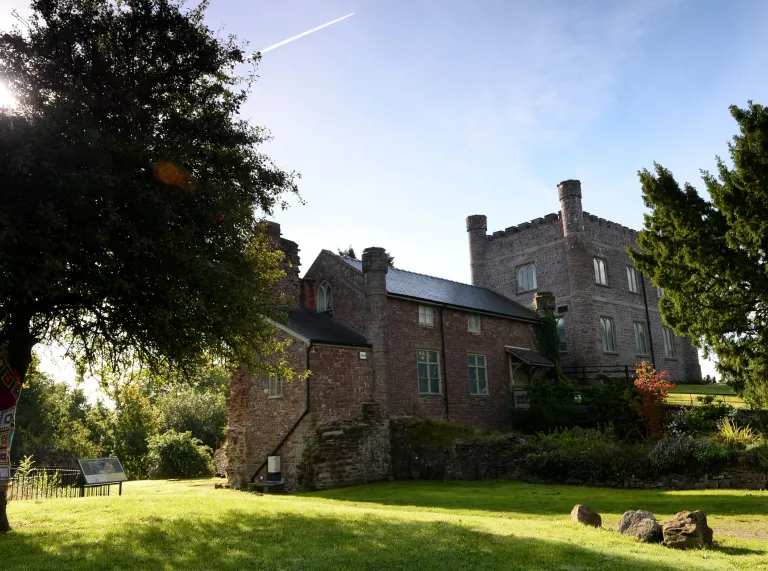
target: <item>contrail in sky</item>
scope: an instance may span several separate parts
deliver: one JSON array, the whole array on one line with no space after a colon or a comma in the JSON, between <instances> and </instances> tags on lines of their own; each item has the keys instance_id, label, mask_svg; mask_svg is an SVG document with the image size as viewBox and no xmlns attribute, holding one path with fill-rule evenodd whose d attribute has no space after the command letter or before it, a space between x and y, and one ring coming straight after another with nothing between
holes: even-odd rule
<instances>
[{"instance_id":1,"label":"contrail in sky","mask_svg":"<svg viewBox=\"0 0 768 571\"><path fill-rule=\"evenodd\" d=\"M257 52L263 54L298 39L331 25L347 18L351 17L354 13L349 14L309 30L270 46Z\"/></svg>"}]
</instances>

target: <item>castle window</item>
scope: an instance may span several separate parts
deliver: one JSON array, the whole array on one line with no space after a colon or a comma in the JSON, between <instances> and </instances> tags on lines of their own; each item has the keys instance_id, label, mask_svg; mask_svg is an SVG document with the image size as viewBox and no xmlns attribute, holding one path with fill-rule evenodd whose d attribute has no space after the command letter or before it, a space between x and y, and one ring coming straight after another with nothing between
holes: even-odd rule
<instances>
[{"instance_id":1,"label":"castle window","mask_svg":"<svg viewBox=\"0 0 768 571\"><path fill-rule=\"evenodd\" d=\"M664 348L665 358L676 358L675 336L671 329L665 327L663 328Z\"/></svg>"},{"instance_id":2,"label":"castle window","mask_svg":"<svg viewBox=\"0 0 768 571\"><path fill-rule=\"evenodd\" d=\"M634 329L636 346L636 350L637 354L642 355L648 354L648 346L646 330L646 324L642 322L634 322Z\"/></svg>"},{"instance_id":3,"label":"castle window","mask_svg":"<svg viewBox=\"0 0 768 571\"><path fill-rule=\"evenodd\" d=\"M517 268L517 292L523 292L532 291L537 289L536 271L535 264L531 263Z\"/></svg>"},{"instance_id":4,"label":"castle window","mask_svg":"<svg viewBox=\"0 0 768 571\"><path fill-rule=\"evenodd\" d=\"M323 282L318 288L317 297L317 312L323 312L333 310L333 299L331 286L327 282Z\"/></svg>"},{"instance_id":5,"label":"castle window","mask_svg":"<svg viewBox=\"0 0 768 571\"><path fill-rule=\"evenodd\" d=\"M600 317L600 331L602 344L604 352L615 353L616 350L614 319L607 317Z\"/></svg>"},{"instance_id":6,"label":"castle window","mask_svg":"<svg viewBox=\"0 0 768 571\"><path fill-rule=\"evenodd\" d=\"M664 288L658 287L657 288L657 294L659 299L663 297L665 295L665 291Z\"/></svg>"},{"instance_id":7,"label":"castle window","mask_svg":"<svg viewBox=\"0 0 768 571\"><path fill-rule=\"evenodd\" d=\"M640 293L640 277L638 271L632 267L627 266L627 271L628 283L629 291L635 293Z\"/></svg>"},{"instance_id":8,"label":"castle window","mask_svg":"<svg viewBox=\"0 0 768 571\"><path fill-rule=\"evenodd\" d=\"M283 394L282 388L283 388L283 376L270 375L268 382L268 398L273 399L282 398Z\"/></svg>"},{"instance_id":9,"label":"castle window","mask_svg":"<svg viewBox=\"0 0 768 571\"><path fill-rule=\"evenodd\" d=\"M434 325L434 312L432 307L424 305L419 305L419 324L424 326L433 327Z\"/></svg>"},{"instance_id":10,"label":"castle window","mask_svg":"<svg viewBox=\"0 0 768 571\"><path fill-rule=\"evenodd\" d=\"M439 352L432 350L417 350L417 361L418 383L419 393L424 394L441 394Z\"/></svg>"},{"instance_id":11,"label":"castle window","mask_svg":"<svg viewBox=\"0 0 768 571\"><path fill-rule=\"evenodd\" d=\"M607 286L607 278L606 261L601 258L593 258L594 265L595 279L595 283L601 285Z\"/></svg>"},{"instance_id":12,"label":"castle window","mask_svg":"<svg viewBox=\"0 0 768 571\"><path fill-rule=\"evenodd\" d=\"M560 352L567 352L567 346L565 326L564 317L559 317L556 322L559 339L559 348Z\"/></svg>"},{"instance_id":13,"label":"castle window","mask_svg":"<svg viewBox=\"0 0 768 571\"><path fill-rule=\"evenodd\" d=\"M480 316L475 314L469 314L467 317L468 331L474 333L479 334L481 331Z\"/></svg>"},{"instance_id":14,"label":"castle window","mask_svg":"<svg viewBox=\"0 0 768 571\"><path fill-rule=\"evenodd\" d=\"M488 395L486 356L477 354L469 354L467 357L470 394L475 395Z\"/></svg>"}]
</instances>

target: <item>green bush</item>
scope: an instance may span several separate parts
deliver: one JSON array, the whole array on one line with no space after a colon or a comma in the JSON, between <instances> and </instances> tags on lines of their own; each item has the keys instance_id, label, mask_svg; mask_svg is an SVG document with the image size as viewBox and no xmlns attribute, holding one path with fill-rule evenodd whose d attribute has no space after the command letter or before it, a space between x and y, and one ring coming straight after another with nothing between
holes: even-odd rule
<instances>
[{"instance_id":1,"label":"green bush","mask_svg":"<svg viewBox=\"0 0 768 571\"><path fill-rule=\"evenodd\" d=\"M742 455L742 462L748 466L765 470L768 469L768 441L764 441L748 446Z\"/></svg>"},{"instance_id":2,"label":"green bush","mask_svg":"<svg viewBox=\"0 0 768 571\"><path fill-rule=\"evenodd\" d=\"M180 433L170 430L162 434L150 437L148 444L147 464L149 477L154 479L163 478L181 478L205 476L211 476L214 472L214 466L210 448L204 445L189 432Z\"/></svg>"},{"instance_id":3,"label":"green bush","mask_svg":"<svg viewBox=\"0 0 768 571\"><path fill-rule=\"evenodd\" d=\"M736 411L733 406L720 402L712 402L709 394L704 403L685 411L681 411L670 423L668 427L669 431L677 435L698 435L717 432L723 419L732 417Z\"/></svg>"},{"instance_id":4,"label":"green bush","mask_svg":"<svg viewBox=\"0 0 768 571\"><path fill-rule=\"evenodd\" d=\"M716 473L730 462L736 459L736 455L725 446L718 443L704 440L696 440L689 437L674 436L664 438L656 443L649 451L648 460L652 468L659 474L684 473L694 476L699 475Z\"/></svg>"},{"instance_id":5,"label":"green bush","mask_svg":"<svg viewBox=\"0 0 768 571\"><path fill-rule=\"evenodd\" d=\"M189 431L194 437L199 439L206 445L215 450L224 443L227 417L226 398L222 393L211 390L202 390L192 387L182 386L174 389L168 394L159 399L157 407L159 412L160 424L160 431L172 430L181 433Z\"/></svg>"}]
</instances>

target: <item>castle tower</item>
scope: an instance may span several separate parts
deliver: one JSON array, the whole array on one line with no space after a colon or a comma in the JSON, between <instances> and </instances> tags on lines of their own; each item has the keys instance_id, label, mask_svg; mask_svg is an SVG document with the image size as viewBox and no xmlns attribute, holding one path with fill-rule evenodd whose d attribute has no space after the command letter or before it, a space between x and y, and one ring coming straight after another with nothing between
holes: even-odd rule
<instances>
[{"instance_id":1,"label":"castle tower","mask_svg":"<svg viewBox=\"0 0 768 571\"><path fill-rule=\"evenodd\" d=\"M373 346L374 389L373 399L386 410L387 406L388 354L386 343L387 339L387 288L386 284L388 269L388 257L384 248L376 247L365 248L362 258L362 267L365 283L364 288L366 321L368 325L368 337Z\"/></svg>"},{"instance_id":2,"label":"castle tower","mask_svg":"<svg viewBox=\"0 0 768 571\"><path fill-rule=\"evenodd\" d=\"M487 242L486 231L487 233L487 217L484 215L472 215L467 217L466 224L469 240L471 276L471 284L479 286L487 286L487 262L486 258Z\"/></svg>"},{"instance_id":3,"label":"castle tower","mask_svg":"<svg viewBox=\"0 0 768 571\"><path fill-rule=\"evenodd\" d=\"M581 182L577 180L568 180L561 182L558 186L558 193L561 206L561 218L563 226L563 232L564 236L576 233L583 233L585 229L582 206Z\"/></svg>"}]
</instances>

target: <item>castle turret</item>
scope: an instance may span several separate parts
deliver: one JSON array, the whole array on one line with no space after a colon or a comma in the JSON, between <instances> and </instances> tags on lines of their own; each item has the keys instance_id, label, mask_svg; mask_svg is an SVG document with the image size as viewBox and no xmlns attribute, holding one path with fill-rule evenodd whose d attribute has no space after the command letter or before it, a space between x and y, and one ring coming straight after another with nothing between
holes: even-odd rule
<instances>
[{"instance_id":1,"label":"castle turret","mask_svg":"<svg viewBox=\"0 0 768 571\"><path fill-rule=\"evenodd\" d=\"M561 218L563 226L564 236L585 231L582 205L581 183L577 180L568 180L561 182L558 186L558 191L561 208Z\"/></svg>"},{"instance_id":2,"label":"castle turret","mask_svg":"<svg viewBox=\"0 0 768 571\"><path fill-rule=\"evenodd\" d=\"M301 285L299 276L300 264L299 248L297 243L282 237L280 224L272 221L264 221L263 232L271 239L275 249L281 251L284 256L279 266L285 273L276 283L277 303L282 304L295 304L299 302Z\"/></svg>"},{"instance_id":3,"label":"castle turret","mask_svg":"<svg viewBox=\"0 0 768 571\"><path fill-rule=\"evenodd\" d=\"M364 287L366 320L368 327L368 337L373 346L374 390L373 399L386 410L387 404L388 359L387 346L387 288L386 283L389 266L387 253L383 248L371 247L365 249L362 258L362 267L365 283Z\"/></svg>"},{"instance_id":4,"label":"castle turret","mask_svg":"<svg viewBox=\"0 0 768 571\"><path fill-rule=\"evenodd\" d=\"M471 276L472 285L487 286L486 252L487 248L487 217L484 215L472 215L467 217L466 224L469 240Z\"/></svg>"}]
</instances>

